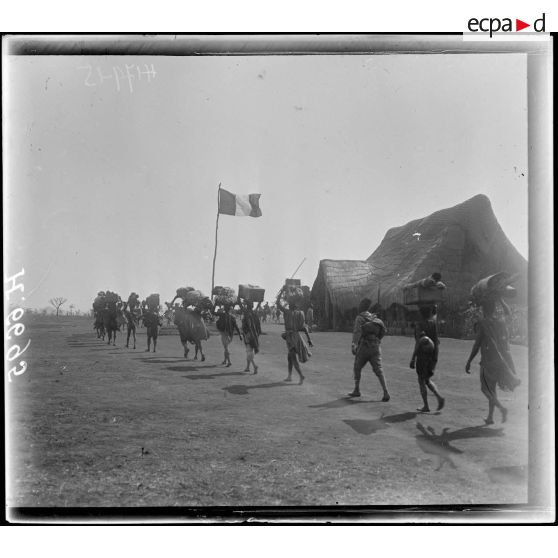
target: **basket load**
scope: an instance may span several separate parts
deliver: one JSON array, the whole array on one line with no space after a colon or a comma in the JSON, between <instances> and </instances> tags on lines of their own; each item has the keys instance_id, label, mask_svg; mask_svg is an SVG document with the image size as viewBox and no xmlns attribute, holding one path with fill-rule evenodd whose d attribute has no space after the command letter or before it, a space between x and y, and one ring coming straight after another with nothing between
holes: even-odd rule
<instances>
[{"instance_id":1,"label":"basket load","mask_svg":"<svg viewBox=\"0 0 558 558\"><path fill-rule=\"evenodd\" d=\"M150 294L146 299L146 304L148 308L151 312L158 312L160 304L160 298L159 294L155 293L154 294Z\"/></svg>"},{"instance_id":2,"label":"basket load","mask_svg":"<svg viewBox=\"0 0 558 558\"><path fill-rule=\"evenodd\" d=\"M206 297L202 292L198 290L193 289L188 291L181 297L183 301L183 307L192 306L196 306Z\"/></svg>"},{"instance_id":3,"label":"basket load","mask_svg":"<svg viewBox=\"0 0 558 558\"><path fill-rule=\"evenodd\" d=\"M506 272L500 272L484 278L474 285L471 290L471 302L475 305L479 306L488 301L499 301L503 303L503 299L516 297L516 289L510 285L517 279L518 274L510 274Z\"/></svg>"},{"instance_id":4,"label":"basket load","mask_svg":"<svg viewBox=\"0 0 558 558\"><path fill-rule=\"evenodd\" d=\"M181 287L176 290L176 297L180 298L184 300L188 292L195 290L193 287Z\"/></svg>"},{"instance_id":5,"label":"basket load","mask_svg":"<svg viewBox=\"0 0 558 558\"><path fill-rule=\"evenodd\" d=\"M101 291L94 300L93 303L93 309L96 313L100 311L105 307L106 301L105 297L105 293Z\"/></svg>"},{"instance_id":6,"label":"basket load","mask_svg":"<svg viewBox=\"0 0 558 558\"><path fill-rule=\"evenodd\" d=\"M105 296L105 303L111 306L115 306L121 301L121 297L116 293L110 291L106 291Z\"/></svg>"},{"instance_id":7,"label":"basket load","mask_svg":"<svg viewBox=\"0 0 558 558\"><path fill-rule=\"evenodd\" d=\"M222 306L226 305L233 306L236 301L236 293L234 289L227 287L215 286L212 293L215 298L215 303Z\"/></svg>"},{"instance_id":8,"label":"basket load","mask_svg":"<svg viewBox=\"0 0 558 558\"><path fill-rule=\"evenodd\" d=\"M131 309L135 308L135 307L139 306L139 296L137 293L133 292L129 295L127 302L128 307Z\"/></svg>"},{"instance_id":9,"label":"basket load","mask_svg":"<svg viewBox=\"0 0 558 558\"><path fill-rule=\"evenodd\" d=\"M289 305L296 305L300 309L305 309L309 306L310 302L310 291L309 287L305 286L285 285L284 297Z\"/></svg>"},{"instance_id":10,"label":"basket load","mask_svg":"<svg viewBox=\"0 0 558 558\"><path fill-rule=\"evenodd\" d=\"M240 284L238 290L238 297L246 301L255 303L264 301L265 289L255 285L247 284Z\"/></svg>"},{"instance_id":11,"label":"basket load","mask_svg":"<svg viewBox=\"0 0 558 558\"><path fill-rule=\"evenodd\" d=\"M204 296L195 304L196 308L199 312L212 311L213 309L213 304L210 298Z\"/></svg>"},{"instance_id":12,"label":"basket load","mask_svg":"<svg viewBox=\"0 0 558 558\"><path fill-rule=\"evenodd\" d=\"M423 305L437 304L443 301L446 288L446 286L441 280L441 273L433 273L432 275L416 282L409 284L404 287L404 303L407 305L411 305L415 304L420 306Z\"/></svg>"}]
</instances>

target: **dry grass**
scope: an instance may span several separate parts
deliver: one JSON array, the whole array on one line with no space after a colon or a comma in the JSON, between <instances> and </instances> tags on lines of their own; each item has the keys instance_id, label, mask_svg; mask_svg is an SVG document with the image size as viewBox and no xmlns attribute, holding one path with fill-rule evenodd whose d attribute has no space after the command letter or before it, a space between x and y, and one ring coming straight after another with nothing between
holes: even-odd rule
<instances>
[{"instance_id":1,"label":"dry grass","mask_svg":"<svg viewBox=\"0 0 558 558\"><path fill-rule=\"evenodd\" d=\"M279 326L264 325L258 376L244 374L244 348L236 339L232 347L233 368L221 368L222 349L216 334L205 345L207 359L205 363L182 360L179 339L172 335L160 337L157 355L144 353L145 336L140 332L137 351L123 349L121 336L116 349L99 342L87 323L69 321L31 326L30 369L9 387L11 441L8 504L20 506L209 506L379 504L517 503L526 501L525 468L527 461L526 348L512 347L524 384L513 394L504 396L511 413L507 425L481 426L487 408L476 375L466 376L463 367L471 342L444 339L437 379L441 390L448 398L447 408L439 415L421 415L414 412L420 401L415 373L407 367L412 344L408 338L391 337L384 340L384 361L393 400L381 404L379 385L369 369L364 373L362 399L350 400L344 396L351 388L350 336L342 333L316 333L314 355L304 368L305 385L285 384L286 358Z\"/></svg>"}]
</instances>

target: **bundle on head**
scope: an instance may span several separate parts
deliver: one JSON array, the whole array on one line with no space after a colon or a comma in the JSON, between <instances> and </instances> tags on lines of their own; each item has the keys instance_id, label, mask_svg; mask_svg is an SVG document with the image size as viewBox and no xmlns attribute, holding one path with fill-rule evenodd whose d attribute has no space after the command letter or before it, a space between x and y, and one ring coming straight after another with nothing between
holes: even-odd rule
<instances>
[{"instance_id":1,"label":"bundle on head","mask_svg":"<svg viewBox=\"0 0 558 558\"><path fill-rule=\"evenodd\" d=\"M160 303L160 295L155 293L150 295L146 298L146 302L147 306L150 311L158 311L158 310Z\"/></svg>"},{"instance_id":2,"label":"bundle on head","mask_svg":"<svg viewBox=\"0 0 558 558\"><path fill-rule=\"evenodd\" d=\"M516 289L510 285L517 279L518 275L516 274L513 275L505 272L501 272L496 274L483 278L474 285L471 290L471 301L473 305L478 306L500 302L505 313L509 315L510 309L504 301L503 298L513 298L516 294Z\"/></svg>"},{"instance_id":3,"label":"bundle on head","mask_svg":"<svg viewBox=\"0 0 558 558\"><path fill-rule=\"evenodd\" d=\"M178 288L176 292L177 296L178 297L183 299L184 300L188 292L193 291L194 291L194 288L192 287L180 287L182 288Z\"/></svg>"},{"instance_id":4,"label":"bundle on head","mask_svg":"<svg viewBox=\"0 0 558 558\"><path fill-rule=\"evenodd\" d=\"M211 299L208 297L204 297L200 299L196 305L196 309L197 309L201 312L206 311L210 311L213 309L213 305Z\"/></svg>"},{"instance_id":5,"label":"bundle on head","mask_svg":"<svg viewBox=\"0 0 558 558\"><path fill-rule=\"evenodd\" d=\"M128 306L130 306L139 302L139 296L137 293L133 292L129 295L128 301L127 302Z\"/></svg>"},{"instance_id":6,"label":"bundle on head","mask_svg":"<svg viewBox=\"0 0 558 558\"><path fill-rule=\"evenodd\" d=\"M235 304L236 300L236 294L235 290L231 288L218 286L213 289L213 295L215 296L215 300L216 304L223 306L227 305L231 306Z\"/></svg>"},{"instance_id":7,"label":"bundle on head","mask_svg":"<svg viewBox=\"0 0 558 558\"><path fill-rule=\"evenodd\" d=\"M299 307L303 304L305 299L304 292L302 288L297 286L287 285L285 291L285 299L289 305L295 305Z\"/></svg>"},{"instance_id":8,"label":"bundle on head","mask_svg":"<svg viewBox=\"0 0 558 558\"><path fill-rule=\"evenodd\" d=\"M196 306L204 297L204 295L200 290L190 290L182 297L184 306Z\"/></svg>"},{"instance_id":9,"label":"bundle on head","mask_svg":"<svg viewBox=\"0 0 558 558\"><path fill-rule=\"evenodd\" d=\"M116 303L120 300L120 296L116 293L109 291L107 291L105 295L105 300L109 303Z\"/></svg>"},{"instance_id":10,"label":"bundle on head","mask_svg":"<svg viewBox=\"0 0 558 558\"><path fill-rule=\"evenodd\" d=\"M426 289L446 289L446 285L441 281L442 275L438 272L434 272L431 276L421 279L418 283L419 286Z\"/></svg>"},{"instance_id":11,"label":"bundle on head","mask_svg":"<svg viewBox=\"0 0 558 558\"><path fill-rule=\"evenodd\" d=\"M105 305L106 301L105 294L103 293L102 295L98 295L94 300L93 304L93 308L95 311L99 311L103 309Z\"/></svg>"}]
</instances>

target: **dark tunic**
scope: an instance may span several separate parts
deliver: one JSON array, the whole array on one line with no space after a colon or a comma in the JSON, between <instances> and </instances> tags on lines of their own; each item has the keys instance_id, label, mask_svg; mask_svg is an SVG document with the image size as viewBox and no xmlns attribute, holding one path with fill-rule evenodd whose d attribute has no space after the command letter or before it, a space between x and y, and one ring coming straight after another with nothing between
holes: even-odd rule
<instances>
[{"instance_id":1,"label":"dark tunic","mask_svg":"<svg viewBox=\"0 0 558 558\"><path fill-rule=\"evenodd\" d=\"M508 335L505 323L501 320L494 318L485 318L479 322L479 327L477 340L480 340L481 362L481 382L485 382L488 386L496 384L501 389L507 391L512 391L521 383L515 374L511 365L511 356L509 352Z\"/></svg>"},{"instance_id":2,"label":"dark tunic","mask_svg":"<svg viewBox=\"0 0 558 558\"><path fill-rule=\"evenodd\" d=\"M285 332L283 336L286 342L288 350L296 353L300 362L305 363L311 357L311 353L307 344L300 332L307 332L304 314L303 310L291 310L278 303L278 309L283 313L284 319Z\"/></svg>"},{"instance_id":3,"label":"dark tunic","mask_svg":"<svg viewBox=\"0 0 558 558\"><path fill-rule=\"evenodd\" d=\"M242 318L242 330L244 337L245 344L255 350L256 354L259 350L259 336L261 333L261 326L259 318L253 310L246 308L245 307Z\"/></svg>"}]
</instances>

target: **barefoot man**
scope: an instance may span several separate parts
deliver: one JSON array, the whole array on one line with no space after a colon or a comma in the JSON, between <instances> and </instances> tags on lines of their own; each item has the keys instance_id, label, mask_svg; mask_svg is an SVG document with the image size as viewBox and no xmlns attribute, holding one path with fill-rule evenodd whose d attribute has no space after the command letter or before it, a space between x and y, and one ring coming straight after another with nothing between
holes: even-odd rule
<instances>
[{"instance_id":1,"label":"barefoot man","mask_svg":"<svg viewBox=\"0 0 558 558\"><path fill-rule=\"evenodd\" d=\"M494 423L493 413L496 407L500 410L502 417L502 422L506 422L508 411L500 402L497 397L497 385L501 390L512 391L520 384L509 349L507 329L504 321L495 316L496 304L494 300L487 299L482 302L483 319L478 323L477 337L466 365L465 370L469 375L471 363L480 350L481 354L480 370L481 390L488 400L489 406L488 415L484 422L489 425Z\"/></svg>"}]
</instances>

